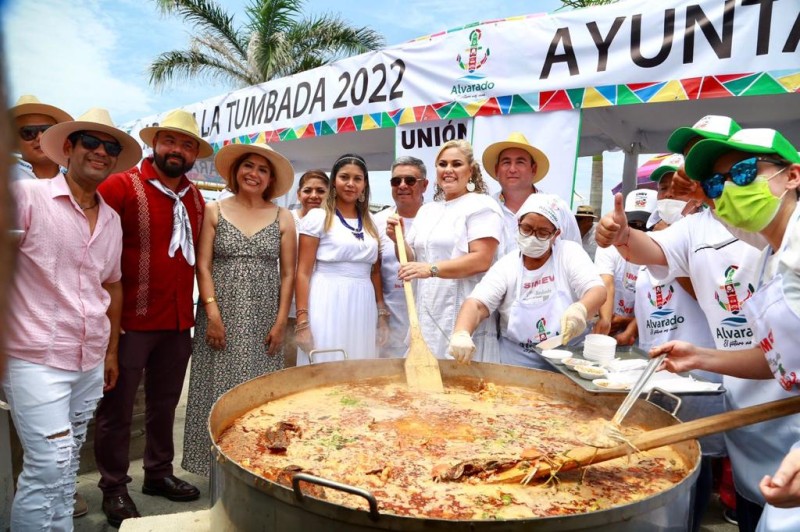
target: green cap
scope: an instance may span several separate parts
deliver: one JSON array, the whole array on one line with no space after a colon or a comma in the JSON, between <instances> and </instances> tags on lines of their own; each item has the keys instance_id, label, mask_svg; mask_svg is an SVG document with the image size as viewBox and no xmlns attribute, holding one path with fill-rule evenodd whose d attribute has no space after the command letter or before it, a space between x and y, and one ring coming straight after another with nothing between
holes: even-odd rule
<instances>
[{"instance_id":1,"label":"green cap","mask_svg":"<svg viewBox=\"0 0 800 532\"><path fill-rule=\"evenodd\" d=\"M704 139L727 139L742 128L733 120L729 117L717 115L707 115L700 119L691 127L682 127L677 129L672 133L667 142L667 146L670 151L674 153L683 153L686 145L690 140L696 137L700 137Z\"/></svg>"},{"instance_id":2,"label":"green cap","mask_svg":"<svg viewBox=\"0 0 800 532\"><path fill-rule=\"evenodd\" d=\"M756 154L773 154L791 163L800 164L800 155L792 144L779 132L773 129L763 128L755 129L742 129L726 140L718 140L714 139L702 140L693 146L686 158L685 171L689 177L695 180L702 181L710 177L713 166L718 158L729 151L739 151Z\"/></svg>"},{"instance_id":3,"label":"green cap","mask_svg":"<svg viewBox=\"0 0 800 532\"><path fill-rule=\"evenodd\" d=\"M664 160L660 166L654 170L650 176L650 180L658 183L665 174L676 172L680 167L684 165L684 157L679 154L672 154Z\"/></svg>"}]
</instances>

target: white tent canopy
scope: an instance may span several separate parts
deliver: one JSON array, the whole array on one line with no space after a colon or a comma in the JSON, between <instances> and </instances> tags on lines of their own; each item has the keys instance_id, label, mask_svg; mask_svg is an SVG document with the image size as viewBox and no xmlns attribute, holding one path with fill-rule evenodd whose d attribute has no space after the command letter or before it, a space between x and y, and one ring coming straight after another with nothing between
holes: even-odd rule
<instances>
[{"instance_id":1,"label":"white tent canopy","mask_svg":"<svg viewBox=\"0 0 800 532\"><path fill-rule=\"evenodd\" d=\"M637 153L666 151L666 137L677 127L691 124L706 114L728 114L745 127L774 127L800 145L800 52L800 6L795 2L769 2L769 10L740 1L628 0L614 4L551 15L532 15L471 25L341 61L300 74L249 87L184 107L197 117L204 135L217 149L228 142L267 142L289 158L298 172L313 168L327 169L343 153L356 152L366 157L370 169L387 170L396 153L396 126L454 119L545 112L570 109L581 112L579 155L589 155L620 148L630 155L626 170L626 187L633 186ZM210 161L196 165L198 180L218 180ZM133 133L160 120L158 114L122 126ZM574 157L574 152L557 156Z\"/></svg>"}]
</instances>

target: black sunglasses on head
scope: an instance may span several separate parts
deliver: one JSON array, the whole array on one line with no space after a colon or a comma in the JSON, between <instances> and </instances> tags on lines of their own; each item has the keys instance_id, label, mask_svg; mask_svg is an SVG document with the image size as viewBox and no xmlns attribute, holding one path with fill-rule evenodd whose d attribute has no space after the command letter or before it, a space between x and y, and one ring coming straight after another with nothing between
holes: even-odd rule
<instances>
[{"instance_id":1,"label":"black sunglasses on head","mask_svg":"<svg viewBox=\"0 0 800 532\"><path fill-rule=\"evenodd\" d=\"M413 176L401 176L399 177L392 177L390 180L390 184L392 187L396 187L400 186L401 182L404 182L409 187L415 185L419 179Z\"/></svg>"},{"instance_id":2,"label":"black sunglasses on head","mask_svg":"<svg viewBox=\"0 0 800 532\"><path fill-rule=\"evenodd\" d=\"M19 129L19 135L22 140L27 141L31 141L37 138L41 134L51 127L51 125L27 125L29 126L24 126Z\"/></svg>"},{"instance_id":3,"label":"black sunglasses on head","mask_svg":"<svg viewBox=\"0 0 800 532\"><path fill-rule=\"evenodd\" d=\"M106 153L112 157L117 157L121 152L123 148L122 145L115 141L108 141L102 140L88 133L78 133L77 138L83 147L84 148L90 151L94 151L102 144Z\"/></svg>"}]
</instances>

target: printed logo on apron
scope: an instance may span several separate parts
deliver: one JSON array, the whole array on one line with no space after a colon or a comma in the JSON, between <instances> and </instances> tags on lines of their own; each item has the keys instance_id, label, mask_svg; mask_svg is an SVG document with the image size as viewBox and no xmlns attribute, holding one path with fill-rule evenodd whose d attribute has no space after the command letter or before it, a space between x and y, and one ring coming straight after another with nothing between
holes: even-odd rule
<instances>
[{"instance_id":1,"label":"printed logo on apron","mask_svg":"<svg viewBox=\"0 0 800 532\"><path fill-rule=\"evenodd\" d=\"M649 333L652 336L669 333L676 330L685 320L684 316L678 315L674 308L664 308L672 299L675 291L673 285L659 285L653 288L653 292L647 291L647 299L649 303L655 310L652 311L646 321L646 325Z\"/></svg>"},{"instance_id":2,"label":"printed logo on apron","mask_svg":"<svg viewBox=\"0 0 800 532\"><path fill-rule=\"evenodd\" d=\"M740 267L736 265L731 265L726 268L724 276L725 281L714 293L715 300L724 311L733 314L719 321L721 326L716 328L715 334L717 339L722 341L725 348L744 348L751 344L753 332L749 325L746 317L739 315L742 310L743 303L751 298L755 290L754 286L748 282L746 290L739 281L734 281L734 277ZM720 288L723 292L720 296Z\"/></svg>"}]
</instances>

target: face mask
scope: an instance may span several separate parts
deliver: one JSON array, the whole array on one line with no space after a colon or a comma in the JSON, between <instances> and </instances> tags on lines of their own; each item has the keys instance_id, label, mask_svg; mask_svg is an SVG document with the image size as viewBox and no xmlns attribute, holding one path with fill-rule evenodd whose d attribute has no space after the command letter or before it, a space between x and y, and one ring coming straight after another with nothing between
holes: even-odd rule
<instances>
[{"instance_id":1,"label":"face mask","mask_svg":"<svg viewBox=\"0 0 800 532\"><path fill-rule=\"evenodd\" d=\"M542 241L537 238L533 235L529 236L524 236L519 233L517 235L517 241L522 254L531 258L540 258L547 252L550 247L551 240L549 239Z\"/></svg>"},{"instance_id":2,"label":"face mask","mask_svg":"<svg viewBox=\"0 0 800 532\"><path fill-rule=\"evenodd\" d=\"M770 190L768 180L763 176L758 176L750 185L739 186L729 181L725 183L721 196L715 201L716 213L720 219L731 226L752 232L758 232L762 230L773 220L777 213L783 196L779 197L774 196Z\"/></svg>"},{"instance_id":3,"label":"face mask","mask_svg":"<svg viewBox=\"0 0 800 532\"><path fill-rule=\"evenodd\" d=\"M672 225L683 217L682 212L688 202L672 199L662 199L657 201L657 209L660 219L670 225Z\"/></svg>"}]
</instances>

